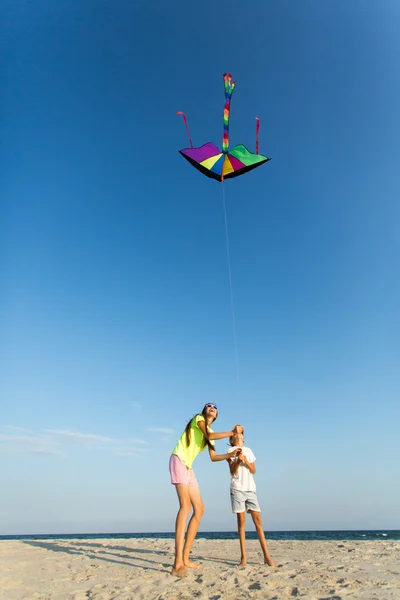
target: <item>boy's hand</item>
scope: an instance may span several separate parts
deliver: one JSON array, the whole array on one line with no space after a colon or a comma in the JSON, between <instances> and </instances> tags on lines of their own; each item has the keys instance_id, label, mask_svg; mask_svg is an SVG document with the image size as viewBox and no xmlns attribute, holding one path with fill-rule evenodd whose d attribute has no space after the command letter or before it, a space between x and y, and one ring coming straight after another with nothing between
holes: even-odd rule
<instances>
[{"instance_id":1,"label":"boy's hand","mask_svg":"<svg viewBox=\"0 0 400 600\"><path fill-rule=\"evenodd\" d=\"M239 457L239 459L242 454L242 449L240 448L236 448L232 453L232 454L235 458Z\"/></svg>"}]
</instances>

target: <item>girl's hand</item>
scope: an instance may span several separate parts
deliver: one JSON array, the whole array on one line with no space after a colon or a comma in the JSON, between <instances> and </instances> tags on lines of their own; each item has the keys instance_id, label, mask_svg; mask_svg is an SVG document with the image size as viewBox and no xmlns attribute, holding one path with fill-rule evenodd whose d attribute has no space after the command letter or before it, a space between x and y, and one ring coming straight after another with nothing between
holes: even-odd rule
<instances>
[{"instance_id":1,"label":"girl's hand","mask_svg":"<svg viewBox=\"0 0 400 600\"><path fill-rule=\"evenodd\" d=\"M235 458L240 456L242 454L242 450L241 448L237 448L232 452L232 456L233 454Z\"/></svg>"},{"instance_id":2,"label":"girl's hand","mask_svg":"<svg viewBox=\"0 0 400 600\"><path fill-rule=\"evenodd\" d=\"M244 427L241 425L238 424L234 426L233 431L234 434L240 434L244 435Z\"/></svg>"}]
</instances>

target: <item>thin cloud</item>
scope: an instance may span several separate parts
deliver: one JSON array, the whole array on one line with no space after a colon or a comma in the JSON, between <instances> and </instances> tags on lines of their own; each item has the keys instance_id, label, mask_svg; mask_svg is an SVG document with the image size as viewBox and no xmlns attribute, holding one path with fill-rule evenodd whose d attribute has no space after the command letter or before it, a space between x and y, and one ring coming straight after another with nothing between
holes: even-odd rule
<instances>
[{"instance_id":1,"label":"thin cloud","mask_svg":"<svg viewBox=\"0 0 400 600\"><path fill-rule=\"evenodd\" d=\"M34 440L36 440L36 438L31 436L15 435L11 434L0 434L0 440L7 441L13 441L25 443L28 443Z\"/></svg>"},{"instance_id":2,"label":"thin cloud","mask_svg":"<svg viewBox=\"0 0 400 600\"><path fill-rule=\"evenodd\" d=\"M15 431L26 432L28 432L28 430L22 427L11 425L6 425L5 424L4 429Z\"/></svg>"},{"instance_id":3,"label":"thin cloud","mask_svg":"<svg viewBox=\"0 0 400 600\"><path fill-rule=\"evenodd\" d=\"M55 437L56 439L64 441L68 443L79 444L86 444L111 443L114 441L110 438L93 434L88 434L76 432L65 430L57 430L47 429L45 431Z\"/></svg>"},{"instance_id":4,"label":"thin cloud","mask_svg":"<svg viewBox=\"0 0 400 600\"><path fill-rule=\"evenodd\" d=\"M91 448L100 451L107 451L120 456L134 456L138 457L150 451L146 446L150 445L146 440L133 438L123 439L114 439L109 437L91 433L83 433L69 430L47 429L40 432L26 432L21 428L14 426L3 426L0 435L0 452L13 455L28 454L39 454L66 457L68 448Z\"/></svg>"},{"instance_id":5,"label":"thin cloud","mask_svg":"<svg viewBox=\"0 0 400 600\"><path fill-rule=\"evenodd\" d=\"M45 439L47 438L42 438L35 436L20 435L6 434L0 434L0 441L10 442L22 444L35 444L39 441L47 443L50 441Z\"/></svg>"},{"instance_id":6,"label":"thin cloud","mask_svg":"<svg viewBox=\"0 0 400 600\"><path fill-rule=\"evenodd\" d=\"M138 458L142 456L144 452L145 453L149 452L149 450L147 449L131 447L119 447L112 450L115 455L122 456L134 456Z\"/></svg>"},{"instance_id":7,"label":"thin cloud","mask_svg":"<svg viewBox=\"0 0 400 600\"><path fill-rule=\"evenodd\" d=\"M126 443L136 444L143 445L149 445L149 442L145 440L133 438L128 438L126 441Z\"/></svg>"},{"instance_id":8,"label":"thin cloud","mask_svg":"<svg viewBox=\"0 0 400 600\"><path fill-rule=\"evenodd\" d=\"M67 454L61 450L56 448L50 448L52 447L47 448L43 447L39 447L35 448L32 448L29 453L33 454L57 456L58 457L66 458Z\"/></svg>"},{"instance_id":9,"label":"thin cloud","mask_svg":"<svg viewBox=\"0 0 400 600\"><path fill-rule=\"evenodd\" d=\"M146 431L154 432L158 433L162 433L167 435L171 435L175 433L176 432L172 429L168 428L146 428Z\"/></svg>"},{"instance_id":10,"label":"thin cloud","mask_svg":"<svg viewBox=\"0 0 400 600\"><path fill-rule=\"evenodd\" d=\"M10 454L41 454L66 457L66 456L57 443L49 439L45 436L25 435L0 434L0 447L3 452Z\"/></svg>"},{"instance_id":11,"label":"thin cloud","mask_svg":"<svg viewBox=\"0 0 400 600\"><path fill-rule=\"evenodd\" d=\"M142 406L140 402L136 401L130 401L129 404L132 407L137 410L141 410Z\"/></svg>"},{"instance_id":12,"label":"thin cloud","mask_svg":"<svg viewBox=\"0 0 400 600\"><path fill-rule=\"evenodd\" d=\"M120 456L127 457L140 458L140 454L136 453L138 452L127 450L121 450L115 452L115 455Z\"/></svg>"}]
</instances>

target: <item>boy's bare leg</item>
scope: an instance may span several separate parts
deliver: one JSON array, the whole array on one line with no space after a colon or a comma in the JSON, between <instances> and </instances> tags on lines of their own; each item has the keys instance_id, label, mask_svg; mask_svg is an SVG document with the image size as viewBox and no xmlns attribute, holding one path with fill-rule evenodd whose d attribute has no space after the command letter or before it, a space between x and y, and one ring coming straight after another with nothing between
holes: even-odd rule
<instances>
[{"instance_id":1,"label":"boy's bare leg","mask_svg":"<svg viewBox=\"0 0 400 600\"><path fill-rule=\"evenodd\" d=\"M189 486L184 484L176 484L175 486L179 501L180 507L176 517L175 536L175 559L171 574L181 578L187 576L187 572L185 568L183 557L184 539L185 535L186 523L188 517L191 509L190 495L188 490Z\"/></svg>"},{"instance_id":2,"label":"boy's bare leg","mask_svg":"<svg viewBox=\"0 0 400 600\"><path fill-rule=\"evenodd\" d=\"M242 513L237 513L237 518L239 538L240 542L241 556L241 561L239 566L246 566L247 562L246 550L245 543L245 529L246 517L245 512L240 512Z\"/></svg>"},{"instance_id":3,"label":"boy's bare leg","mask_svg":"<svg viewBox=\"0 0 400 600\"><path fill-rule=\"evenodd\" d=\"M264 532L262 524L261 516L260 512L254 511L249 511L251 514L256 530L259 541L263 552L264 558L264 563L270 566L276 567L276 564L270 555L268 550Z\"/></svg>"},{"instance_id":4,"label":"boy's bare leg","mask_svg":"<svg viewBox=\"0 0 400 600\"><path fill-rule=\"evenodd\" d=\"M189 492L191 504L193 508L193 513L189 523L186 535L186 538L183 550L183 558L184 566L190 568L199 568L199 565L190 560L189 557L193 542L196 536L201 519L204 513L204 505L200 493L200 489L197 487L189 486Z\"/></svg>"}]
</instances>

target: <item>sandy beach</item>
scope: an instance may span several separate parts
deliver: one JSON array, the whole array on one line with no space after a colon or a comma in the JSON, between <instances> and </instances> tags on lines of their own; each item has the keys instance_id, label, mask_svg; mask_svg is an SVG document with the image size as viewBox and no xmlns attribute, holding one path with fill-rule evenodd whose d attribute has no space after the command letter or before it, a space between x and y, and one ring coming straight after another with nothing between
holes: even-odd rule
<instances>
[{"instance_id":1,"label":"sandy beach","mask_svg":"<svg viewBox=\"0 0 400 600\"><path fill-rule=\"evenodd\" d=\"M173 558L173 540L141 538L137 539L124 539L0 541L0 600L187 600L191 599L206 600L284 599L305 598L312 600L335 600L354 598L373 600L400 599L400 541L269 541L269 547L272 555L280 566L273 569L264 565L257 541L248 541L248 567L238 569L239 543L233 540L196 540L193 549L193 559L202 564L200 569L190 571L189 576L180 580L170 575Z\"/></svg>"}]
</instances>

